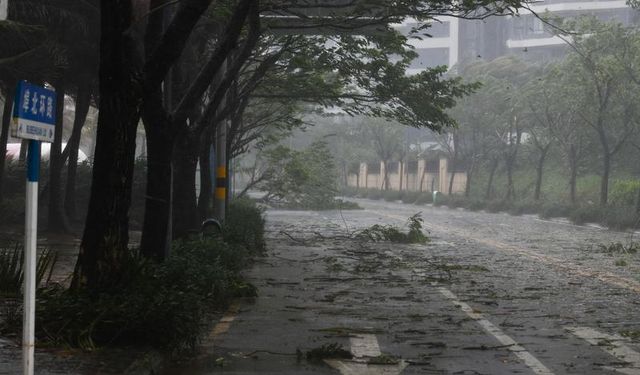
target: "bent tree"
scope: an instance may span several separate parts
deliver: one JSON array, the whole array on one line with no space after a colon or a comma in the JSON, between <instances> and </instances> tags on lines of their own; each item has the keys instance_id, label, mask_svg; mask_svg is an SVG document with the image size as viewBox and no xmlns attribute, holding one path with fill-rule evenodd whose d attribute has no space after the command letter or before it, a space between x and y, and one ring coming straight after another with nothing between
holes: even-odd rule
<instances>
[{"instance_id":1,"label":"bent tree","mask_svg":"<svg viewBox=\"0 0 640 375\"><path fill-rule=\"evenodd\" d=\"M169 71L180 57L195 26L212 3L219 4L224 2L209 0L185 0L178 3L176 10L151 51L142 49L152 43L143 43L146 22L151 28L156 24L151 18L165 2L144 0L102 0L100 4L101 20L99 91L100 110L89 212L87 219L73 285L98 290L111 287L119 281L128 260L128 210L130 205L136 129L143 107L166 92L160 91ZM394 115L403 123L411 122L426 126L441 126L452 122L441 109L454 105L454 99L469 91L455 82L443 81L439 71L428 71L416 78L404 78L405 60L400 64L384 64L377 69L365 60L352 64L357 59L344 59L350 51L334 49L333 56L327 56L326 63L334 63L337 71L374 72L379 79L373 82L364 74L356 75L357 79L346 80L345 84L356 84L373 93L377 101L387 103L386 107L374 108L372 104L368 109L381 116ZM331 20L338 28L347 20L361 20L364 26L383 25L411 16L423 23L446 14L459 17L480 18L499 13L509 13L523 4L518 0L463 2L410 0L398 4L363 0L353 7L339 7L345 14ZM224 14L219 24L227 24L243 10L242 4L261 5L260 12L274 12L304 19L304 8L325 8L334 2L321 3L317 6L302 1L256 1L241 0L231 1L233 10ZM397 34L387 32L371 38L374 45L399 38ZM184 113L179 105L174 116L183 122L190 118L192 106L184 106ZM368 48L357 38L344 38L344 44L362 50ZM388 54L387 58L404 52L406 43L396 43L398 49ZM204 92L190 91L200 101ZM167 230L154 234L162 237Z\"/></svg>"}]
</instances>

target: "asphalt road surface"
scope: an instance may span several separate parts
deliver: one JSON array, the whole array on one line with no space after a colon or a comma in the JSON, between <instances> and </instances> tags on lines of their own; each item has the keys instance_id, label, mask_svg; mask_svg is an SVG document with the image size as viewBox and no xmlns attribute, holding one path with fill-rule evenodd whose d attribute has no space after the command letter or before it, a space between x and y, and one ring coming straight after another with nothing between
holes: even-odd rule
<instances>
[{"instance_id":1,"label":"asphalt road surface","mask_svg":"<svg viewBox=\"0 0 640 375\"><path fill-rule=\"evenodd\" d=\"M374 201L356 200L365 210L316 212L268 210L268 255L259 259L247 275L260 291L258 299L236 303L211 332L206 356L167 371L172 374L528 374L640 374L640 254L604 251L596 245L632 241L634 235L528 216L521 217ZM385 242L371 243L352 239L354 233L373 224L405 225L408 217L421 211L432 240L427 245L405 245ZM342 348L351 352L353 359L339 358L329 349Z\"/></svg>"}]
</instances>

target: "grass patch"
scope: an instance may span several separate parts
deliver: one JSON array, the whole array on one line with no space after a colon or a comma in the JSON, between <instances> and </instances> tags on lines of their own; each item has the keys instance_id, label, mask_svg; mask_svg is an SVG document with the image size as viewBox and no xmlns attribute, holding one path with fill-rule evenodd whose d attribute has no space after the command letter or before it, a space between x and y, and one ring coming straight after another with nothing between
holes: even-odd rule
<instances>
[{"instance_id":1,"label":"grass patch","mask_svg":"<svg viewBox=\"0 0 640 375\"><path fill-rule=\"evenodd\" d=\"M607 245L602 244L598 245L598 250L605 253L612 254L636 254L640 249L640 243L636 242L631 242L626 244L619 242L615 242Z\"/></svg>"},{"instance_id":2,"label":"grass patch","mask_svg":"<svg viewBox=\"0 0 640 375\"><path fill-rule=\"evenodd\" d=\"M16 244L14 248L6 249L0 249L0 296L17 297L22 295L21 289L23 285L24 273L24 248L20 245ZM53 252L46 248L37 259L36 264L36 286L40 287L48 283L51 277L53 269L57 261L57 253Z\"/></svg>"}]
</instances>

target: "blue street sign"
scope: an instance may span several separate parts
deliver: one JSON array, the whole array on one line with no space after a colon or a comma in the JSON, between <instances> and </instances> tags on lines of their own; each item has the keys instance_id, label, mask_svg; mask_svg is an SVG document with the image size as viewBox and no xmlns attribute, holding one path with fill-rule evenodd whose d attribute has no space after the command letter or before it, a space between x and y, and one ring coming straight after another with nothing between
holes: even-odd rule
<instances>
[{"instance_id":1,"label":"blue street sign","mask_svg":"<svg viewBox=\"0 0 640 375\"><path fill-rule=\"evenodd\" d=\"M12 129L14 137L49 142L53 142L54 136L56 117L56 93L43 87L31 84L25 81L20 81L17 86L14 104Z\"/></svg>"}]
</instances>

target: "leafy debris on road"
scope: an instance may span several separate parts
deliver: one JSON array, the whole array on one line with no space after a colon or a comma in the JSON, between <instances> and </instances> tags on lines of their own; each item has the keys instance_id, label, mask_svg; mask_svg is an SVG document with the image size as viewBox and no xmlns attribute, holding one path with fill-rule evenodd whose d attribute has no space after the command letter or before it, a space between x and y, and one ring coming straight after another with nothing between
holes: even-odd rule
<instances>
[{"instance_id":1,"label":"leafy debris on road","mask_svg":"<svg viewBox=\"0 0 640 375\"><path fill-rule=\"evenodd\" d=\"M334 343L324 344L321 346L305 352L304 357L307 361L314 362L320 362L326 359L350 359L354 357L351 352L343 348L342 344ZM302 356L302 352L298 349L297 353L300 360Z\"/></svg>"},{"instance_id":2,"label":"leafy debris on road","mask_svg":"<svg viewBox=\"0 0 640 375\"><path fill-rule=\"evenodd\" d=\"M397 243L412 244L424 244L430 241L430 238L423 233L423 223L424 221L419 212L408 218L408 223L409 231L406 233L396 226L375 224L355 234L356 239L375 242L386 241Z\"/></svg>"}]
</instances>

